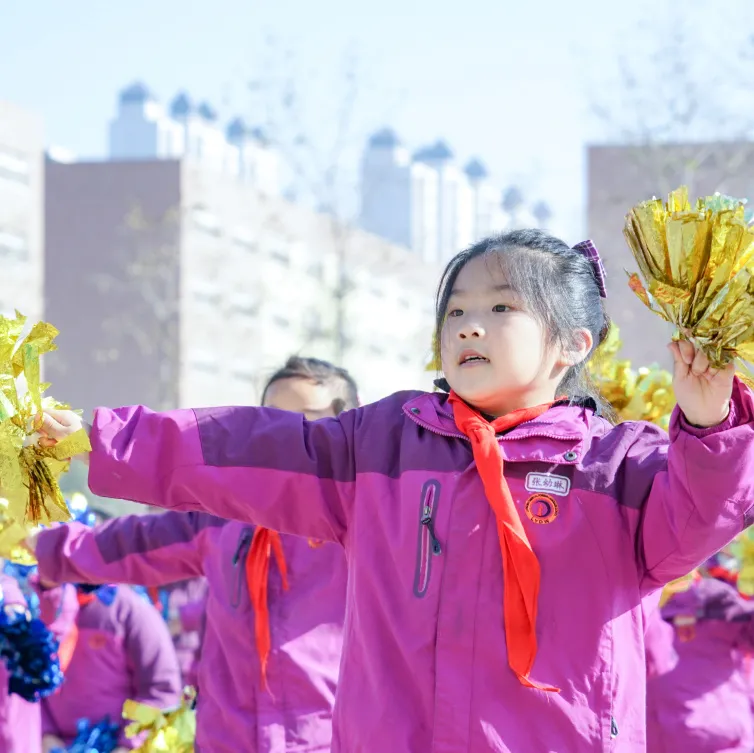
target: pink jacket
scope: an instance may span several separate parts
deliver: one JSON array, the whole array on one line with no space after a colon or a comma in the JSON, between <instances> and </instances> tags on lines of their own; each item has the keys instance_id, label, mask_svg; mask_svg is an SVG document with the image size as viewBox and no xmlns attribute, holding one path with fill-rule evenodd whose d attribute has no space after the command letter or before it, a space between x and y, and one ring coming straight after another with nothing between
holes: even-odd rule
<instances>
[{"instance_id":1,"label":"pink jacket","mask_svg":"<svg viewBox=\"0 0 754 753\"><path fill-rule=\"evenodd\" d=\"M736 381L730 415L722 425L706 430L692 428L676 410L669 437L654 425L628 422L613 428L585 407L561 405L499 438L510 489L542 567L534 679L561 688L559 695L522 687L508 667L503 624L502 565L496 525L466 438L457 431L444 394L400 393L335 418L308 422L300 415L257 407L230 407L154 413L143 407L96 410L92 438L89 481L92 492L180 510L203 510L299 535L343 543L349 567L343 654L333 730L333 751L431 751L435 753L561 751L641 751L645 745L645 677L643 598L663 584L686 573L729 542L748 522L754 491L754 407L749 390Z\"/></svg>"},{"instance_id":2,"label":"pink jacket","mask_svg":"<svg viewBox=\"0 0 754 753\"><path fill-rule=\"evenodd\" d=\"M210 585L204 618L205 628L198 678L197 748L208 753L268 753L330 751L332 732L332 714L339 669L345 608L346 564L342 548L332 543L313 548L306 539L290 536L282 537L288 573L289 590L284 592L275 560L270 565L269 608L272 648L266 673L271 693L261 689L261 670L255 641L253 608L250 602L244 564L254 529L242 524L224 521L204 513L169 513L118 518L92 530L75 523L46 531L39 536L37 554L41 575L52 580L113 581L139 583L154 586L205 574Z\"/></svg>"},{"instance_id":3,"label":"pink jacket","mask_svg":"<svg viewBox=\"0 0 754 753\"><path fill-rule=\"evenodd\" d=\"M97 598L80 609L77 620L78 640L62 686L58 692L42 701L43 733L58 735L69 745L75 736L77 722L84 717L96 724L107 715L115 722L122 722L122 708L125 700L132 699L166 709L179 703L181 694L180 672L168 630L157 611L130 588L118 588L113 602L109 606ZM129 748L138 747L121 733L120 744Z\"/></svg>"},{"instance_id":4,"label":"pink jacket","mask_svg":"<svg viewBox=\"0 0 754 753\"><path fill-rule=\"evenodd\" d=\"M41 753L41 726L40 707L38 703L30 703L19 696L8 692L9 676L4 664L0 661L0 753ZM26 607L26 601L16 581L8 575L0 574L0 585L3 593L5 605L20 605Z\"/></svg>"},{"instance_id":5,"label":"pink jacket","mask_svg":"<svg viewBox=\"0 0 754 753\"><path fill-rule=\"evenodd\" d=\"M647 635L647 657L664 665L665 671L649 679L647 689L649 753L751 753L754 749L754 720L750 706L748 677L744 674L743 652L754 650L754 603L743 600L733 587L721 581L705 578L685 592L675 595L653 619L652 636ZM689 617L696 621L687 627L674 628L672 622L677 617ZM668 646L667 630L673 638Z\"/></svg>"}]
</instances>

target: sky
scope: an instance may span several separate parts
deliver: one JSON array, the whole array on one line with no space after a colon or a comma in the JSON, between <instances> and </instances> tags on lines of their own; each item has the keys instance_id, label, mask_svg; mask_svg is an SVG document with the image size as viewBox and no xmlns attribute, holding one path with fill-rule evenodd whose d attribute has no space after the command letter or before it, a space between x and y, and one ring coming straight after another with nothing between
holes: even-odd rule
<instances>
[{"instance_id":1,"label":"sky","mask_svg":"<svg viewBox=\"0 0 754 753\"><path fill-rule=\"evenodd\" d=\"M288 71L307 95L303 122L317 144L331 143L345 91L344 60L355 59L357 97L349 127L349 159L354 166L367 133L390 124L412 150L442 137L463 163L473 156L481 158L500 187L517 182L528 200L546 199L556 212L554 227L575 243L584 231L584 143L595 137L594 104L609 100L620 105L620 90L613 75L619 50L641 59L646 36L656 45L672 25L679 5L665 0L606 3L602 0L515 2L508 0L386 0L371 4L342 0L131 0L124 2L37 0L0 0L0 98L30 109L44 118L48 144L66 147L83 157L105 157L108 121L114 114L119 89L138 79L166 102L181 89L216 106L224 118L240 112L253 122L259 119L260 94L249 94L248 81L272 82ZM754 3L726 3L728 17L713 25L707 3L686 0L683 7L700 6L694 25L721 46L754 25ZM747 14L745 24L735 18L738 11ZM287 63L284 50L295 52ZM651 80L651 65L643 73Z\"/></svg>"}]
</instances>

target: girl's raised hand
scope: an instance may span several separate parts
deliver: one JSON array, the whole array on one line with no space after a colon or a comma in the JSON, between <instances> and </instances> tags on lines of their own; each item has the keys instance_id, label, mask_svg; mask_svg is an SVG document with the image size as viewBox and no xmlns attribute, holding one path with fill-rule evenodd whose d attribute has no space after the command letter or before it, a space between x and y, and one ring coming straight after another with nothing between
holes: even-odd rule
<instances>
[{"instance_id":1,"label":"girl's raised hand","mask_svg":"<svg viewBox=\"0 0 754 753\"><path fill-rule=\"evenodd\" d=\"M685 340L669 344L674 361L673 387L678 406L683 412L688 422L695 426L705 428L717 425L728 417L735 367L733 363L720 370L711 369L706 356L690 342Z\"/></svg>"},{"instance_id":2,"label":"girl's raised hand","mask_svg":"<svg viewBox=\"0 0 754 753\"><path fill-rule=\"evenodd\" d=\"M54 446L59 441L76 432L84 426L82 419L73 411L44 408L42 415L42 423L39 430L40 438L39 444L44 447Z\"/></svg>"}]
</instances>

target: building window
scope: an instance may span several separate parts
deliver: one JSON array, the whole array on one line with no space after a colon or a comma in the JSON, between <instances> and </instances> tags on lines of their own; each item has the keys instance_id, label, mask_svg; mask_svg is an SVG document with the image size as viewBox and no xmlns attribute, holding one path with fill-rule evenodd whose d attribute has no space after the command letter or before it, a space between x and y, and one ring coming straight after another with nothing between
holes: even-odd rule
<instances>
[{"instance_id":1,"label":"building window","mask_svg":"<svg viewBox=\"0 0 754 753\"><path fill-rule=\"evenodd\" d=\"M208 285L206 286L197 286L193 289L192 294L194 301L197 303L210 306L219 306L221 302L221 293L217 288Z\"/></svg>"},{"instance_id":2,"label":"building window","mask_svg":"<svg viewBox=\"0 0 754 753\"><path fill-rule=\"evenodd\" d=\"M281 249L275 249L270 252L270 257L274 260L280 263L285 266L290 266L290 256L285 250Z\"/></svg>"},{"instance_id":3,"label":"building window","mask_svg":"<svg viewBox=\"0 0 754 753\"><path fill-rule=\"evenodd\" d=\"M229 303L229 314L240 314L246 316L256 316L259 311L259 304L256 298L252 296L243 294L232 296Z\"/></svg>"},{"instance_id":4,"label":"building window","mask_svg":"<svg viewBox=\"0 0 754 753\"><path fill-rule=\"evenodd\" d=\"M323 279L324 273L323 263L320 260L309 265L307 269L307 274L312 277L320 281Z\"/></svg>"},{"instance_id":5,"label":"building window","mask_svg":"<svg viewBox=\"0 0 754 753\"><path fill-rule=\"evenodd\" d=\"M256 377L254 373L242 370L234 370L231 375L237 380L251 383L255 383Z\"/></svg>"},{"instance_id":6,"label":"building window","mask_svg":"<svg viewBox=\"0 0 754 753\"><path fill-rule=\"evenodd\" d=\"M30 178L30 165L28 157L24 153L9 147L0 147L0 177L28 185Z\"/></svg>"},{"instance_id":7,"label":"building window","mask_svg":"<svg viewBox=\"0 0 754 753\"><path fill-rule=\"evenodd\" d=\"M222 235L219 222L215 215L203 208L195 208L192 212L193 225L202 232L214 237L218 238Z\"/></svg>"},{"instance_id":8,"label":"building window","mask_svg":"<svg viewBox=\"0 0 754 753\"><path fill-rule=\"evenodd\" d=\"M207 354L202 353L200 354L196 354L191 358L190 363L191 366L195 371L210 374L216 374L219 370L218 360Z\"/></svg>"},{"instance_id":9,"label":"building window","mask_svg":"<svg viewBox=\"0 0 754 753\"><path fill-rule=\"evenodd\" d=\"M258 250L258 246L250 233L239 230L232 235L232 245L244 251L251 252L255 252Z\"/></svg>"},{"instance_id":10,"label":"building window","mask_svg":"<svg viewBox=\"0 0 754 753\"><path fill-rule=\"evenodd\" d=\"M290 325L290 321L285 317L281 315L277 314L272 316L272 322L276 325L282 328L288 328Z\"/></svg>"},{"instance_id":11,"label":"building window","mask_svg":"<svg viewBox=\"0 0 754 753\"><path fill-rule=\"evenodd\" d=\"M29 256L29 250L27 241L25 237L11 232L0 230L0 258L5 259L11 259L21 261L27 260Z\"/></svg>"}]
</instances>

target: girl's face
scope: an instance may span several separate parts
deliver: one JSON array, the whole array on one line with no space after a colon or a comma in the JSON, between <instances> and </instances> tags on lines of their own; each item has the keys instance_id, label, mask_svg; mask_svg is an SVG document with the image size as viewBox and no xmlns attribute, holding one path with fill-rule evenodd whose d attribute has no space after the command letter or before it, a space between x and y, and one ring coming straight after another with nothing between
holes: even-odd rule
<instances>
[{"instance_id":1,"label":"girl's face","mask_svg":"<svg viewBox=\"0 0 754 753\"><path fill-rule=\"evenodd\" d=\"M455 281L448 304L441 339L442 368L447 381L456 393L483 413L499 417L517 409L552 401L557 387L570 363L560 348L547 346L546 334L538 320L528 311L521 298L509 287L496 255L475 257L462 268Z\"/></svg>"},{"instance_id":2,"label":"girl's face","mask_svg":"<svg viewBox=\"0 0 754 753\"><path fill-rule=\"evenodd\" d=\"M336 406L342 401L339 386L335 380L324 384L317 384L314 380L298 377L291 377L273 382L266 391L264 406L302 414L309 420L314 420L325 417L333 417L337 415Z\"/></svg>"}]
</instances>

